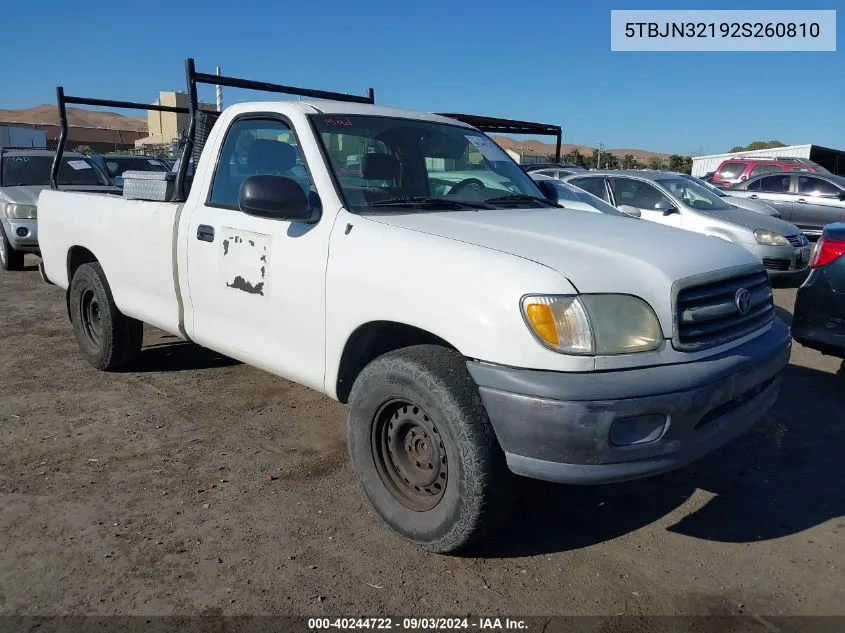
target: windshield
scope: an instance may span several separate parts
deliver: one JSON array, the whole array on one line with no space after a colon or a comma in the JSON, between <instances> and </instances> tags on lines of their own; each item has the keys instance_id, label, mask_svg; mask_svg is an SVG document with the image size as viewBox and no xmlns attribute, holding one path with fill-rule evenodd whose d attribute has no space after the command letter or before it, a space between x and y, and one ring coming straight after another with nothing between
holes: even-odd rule
<instances>
[{"instance_id":1,"label":"windshield","mask_svg":"<svg viewBox=\"0 0 845 633\"><path fill-rule=\"evenodd\" d=\"M137 156L105 156L103 158L108 175L113 178L122 176L125 171L154 171L159 172L170 171L170 168L156 159Z\"/></svg>"},{"instance_id":2,"label":"windshield","mask_svg":"<svg viewBox=\"0 0 845 633\"><path fill-rule=\"evenodd\" d=\"M734 208L703 186L692 180L678 177L676 178L657 180L656 182L662 186L667 190L677 199L683 201L686 206L694 209L706 211L719 211L730 210Z\"/></svg>"},{"instance_id":3,"label":"windshield","mask_svg":"<svg viewBox=\"0 0 845 633\"><path fill-rule=\"evenodd\" d=\"M550 206L542 200L543 195L527 174L497 145L487 136L471 128L419 120L359 115L340 116L312 115L312 120L318 132L348 207L359 211L389 206L425 206L432 209L473 208L494 208L518 205L524 207Z\"/></svg>"},{"instance_id":4,"label":"windshield","mask_svg":"<svg viewBox=\"0 0 845 633\"><path fill-rule=\"evenodd\" d=\"M589 206L604 214L630 217L632 217L620 211L615 207L588 192L573 185L551 179L547 180L558 190L558 203L565 208L569 208L580 209L579 205L569 205L566 203L581 203Z\"/></svg>"},{"instance_id":5,"label":"windshield","mask_svg":"<svg viewBox=\"0 0 845 633\"><path fill-rule=\"evenodd\" d=\"M710 191L715 195L721 198L728 197L726 193L717 187L705 181L690 175L681 175L686 179L691 181L705 188Z\"/></svg>"},{"instance_id":6,"label":"windshield","mask_svg":"<svg viewBox=\"0 0 845 633\"><path fill-rule=\"evenodd\" d=\"M53 159L52 155L22 155L4 156L2 164L2 186L42 186L49 185ZM69 186L110 186L111 184L101 170L96 167L87 157L63 157L58 174L57 184Z\"/></svg>"}]
</instances>

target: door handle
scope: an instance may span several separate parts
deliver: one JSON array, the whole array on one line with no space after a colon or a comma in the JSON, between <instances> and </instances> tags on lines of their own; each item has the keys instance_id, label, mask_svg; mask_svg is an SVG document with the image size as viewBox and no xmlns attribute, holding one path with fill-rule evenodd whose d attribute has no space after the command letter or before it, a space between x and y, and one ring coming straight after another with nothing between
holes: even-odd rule
<instances>
[{"instance_id":1,"label":"door handle","mask_svg":"<svg viewBox=\"0 0 845 633\"><path fill-rule=\"evenodd\" d=\"M806 204L807 202L804 198L800 198L796 201L799 203Z\"/></svg>"},{"instance_id":2,"label":"door handle","mask_svg":"<svg viewBox=\"0 0 845 633\"><path fill-rule=\"evenodd\" d=\"M215 232L213 227L206 225L199 225L197 229L197 239L201 241L212 242L214 241L214 236Z\"/></svg>"},{"instance_id":3,"label":"door handle","mask_svg":"<svg viewBox=\"0 0 845 633\"><path fill-rule=\"evenodd\" d=\"M756 195L751 195L750 194L749 199L755 200L759 198L759 196L755 194Z\"/></svg>"}]
</instances>

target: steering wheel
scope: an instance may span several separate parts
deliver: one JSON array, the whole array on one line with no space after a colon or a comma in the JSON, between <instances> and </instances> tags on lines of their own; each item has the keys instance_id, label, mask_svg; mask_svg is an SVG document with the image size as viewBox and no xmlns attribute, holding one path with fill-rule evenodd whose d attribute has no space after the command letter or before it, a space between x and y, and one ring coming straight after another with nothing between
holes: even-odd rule
<instances>
[{"instance_id":1,"label":"steering wheel","mask_svg":"<svg viewBox=\"0 0 845 633\"><path fill-rule=\"evenodd\" d=\"M452 186L447 195L454 195L459 192L462 187L473 187L478 190L479 194L483 191L485 187L482 181L476 178L468 178L459 182Z\"/></svg>"}]
</instances>

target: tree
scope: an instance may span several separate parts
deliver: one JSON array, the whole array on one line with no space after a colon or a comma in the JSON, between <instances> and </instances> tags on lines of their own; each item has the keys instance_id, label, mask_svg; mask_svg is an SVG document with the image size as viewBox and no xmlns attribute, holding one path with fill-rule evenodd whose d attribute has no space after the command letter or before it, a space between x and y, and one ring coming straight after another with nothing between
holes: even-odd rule
<instances>
[{"instance_id":1,"label":"tree","mask_svg":"<svg viewBox=\"0 0 845 633\"><path fill-rule=\"evenodd\" d=\"M678 172L682 171L683 163L683 158L679 155L673 154L669 156L667 170Z\"/></svg>"},{"instance_id":2,"label":"tree","mask_svg":"<svg viewBox=\"0 0 845 633\"><path fill-rule=\"evenodd\" d=\"M693 163L692 157L688 156L683 156L683 162L682 166L680 170L682 173L691 174Z\"/></svg>"},{"instance_id":3,"label":"tree","mask_svg":"<svg viewBox=\"0 0 845 633\"><path fill-rule=\"evenodd\" d=\"M659 157L653 156L648 161L648 165L650 169L658 170L663 169L663 161Z\"/></svg>"},{"instance_id":4,"label":"tree","mask_svg":"<svg viewBox=\"0 0 845 633\"><path fill-rule=\"evenodd\" d=\"M623 157L621 165L622 169L636 169L638 166L638 162L635 157L631 154L627 154Z\"/></svg>"},{"instance_id":5,"label":"tree","mask_svg":"<svg viewBox=\"0 0 845 633\"><path fill-rule=\"evenodd\" d=\"M731 153L745 151L752 151L764 149L777 148L786 146L784 143L778 140L772 140L768 141L755 141L744 147L742 146L734 146L728 151Z\"/></svg>"}]
</instances>

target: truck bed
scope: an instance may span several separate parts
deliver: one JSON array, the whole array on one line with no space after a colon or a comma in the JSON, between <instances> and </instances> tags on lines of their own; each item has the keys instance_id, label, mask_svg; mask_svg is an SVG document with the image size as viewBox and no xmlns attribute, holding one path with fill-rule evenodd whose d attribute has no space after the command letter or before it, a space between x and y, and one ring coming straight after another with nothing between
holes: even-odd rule
<instances>
[{"instance_id":1,"label":"truck bed","mask_svg":"<svg viewBox=\"0 0 845 633\"><path fill-rule=\"evenodd\" d=\"M40 194L38 209L39 236L46 276L55 284L67 290L69 283L69 271L74 257L86 256L89 251L100 263L107 277L117 307L125 314L179 336L179 301L174 271L175 225L182 205L177 203L128 200L113 195L54 191L45 191Z\"/></svg>"}]
</instances>

